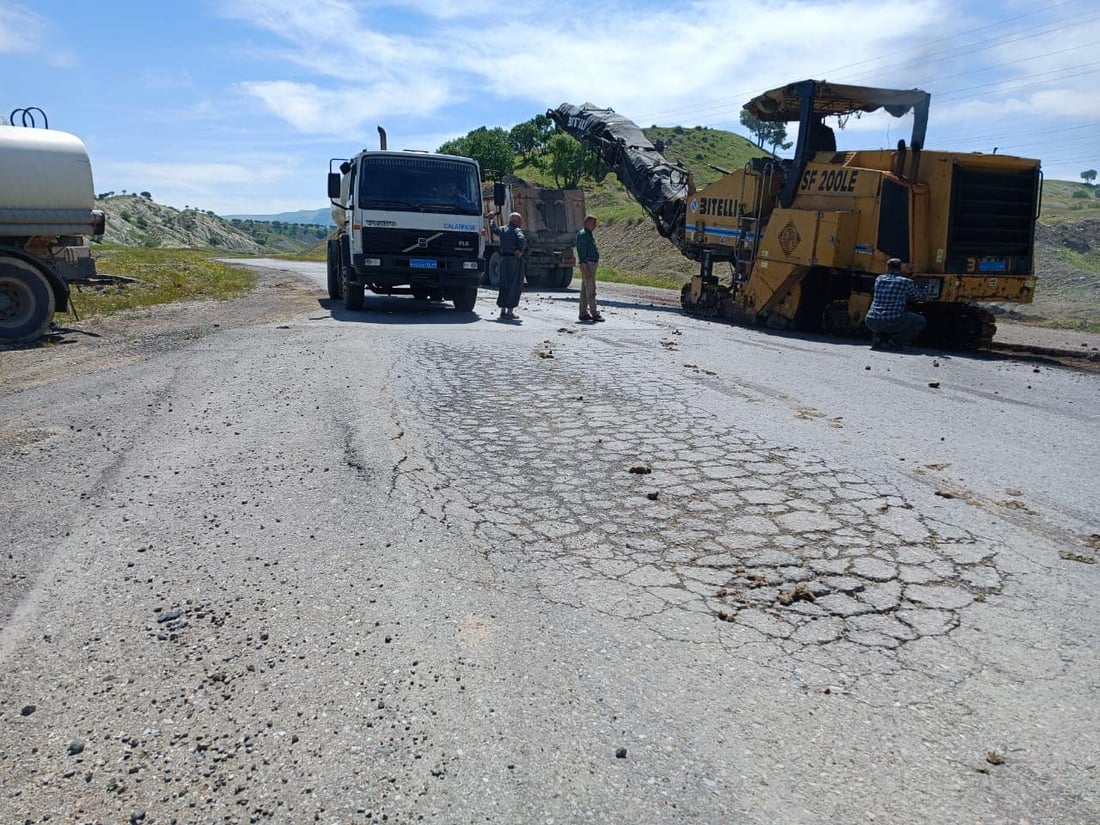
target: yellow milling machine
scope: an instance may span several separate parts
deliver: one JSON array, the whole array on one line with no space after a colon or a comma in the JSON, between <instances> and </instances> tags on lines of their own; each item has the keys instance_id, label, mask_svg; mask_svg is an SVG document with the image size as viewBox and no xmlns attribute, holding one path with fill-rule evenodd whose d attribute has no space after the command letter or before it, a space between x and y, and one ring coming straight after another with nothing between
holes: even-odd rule
<instances>
[{"instance_id":1,"label":"yellow milling machine","mask_svg":"<svg viewBox=\"0 0 1100 825\"><path fill-rule=\"evenodd\" d=\"M760 157L698 191L684 166L667 161L636 125L608 109L565 104L548 113L558 125L600 156L654 220L658 231L701 267L680 296L685 312L777 327L855 336L866 332L861 324L872 299L874 279L894 256L907 263L903 270L926 289L930 299L917 308L929 321L917 343L966 350L990 345L995 331L994 315L978 303L1029 303L1034 295L1033 246L1041 192L1040 161L1005 155L924 150L930 95L922 90L890 90L806 80L760 94L743 107L759 120L800 123L794 158ZM826 117L846 118L881 109L898 118L913 112L912 136L892 149L838 151Z\"/></svg>"}]
</instances>

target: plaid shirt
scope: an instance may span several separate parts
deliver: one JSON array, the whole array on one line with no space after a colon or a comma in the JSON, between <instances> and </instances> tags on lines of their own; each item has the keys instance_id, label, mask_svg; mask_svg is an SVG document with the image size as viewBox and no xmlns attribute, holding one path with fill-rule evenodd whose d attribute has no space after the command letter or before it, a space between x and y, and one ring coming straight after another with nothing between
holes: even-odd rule
<instances>
[{"instance_id":1,"label":"plaid shirt","mask_svg":"<svg viewBox=\"0 0 1100 825\"><path fill-rule=\"evenodd\" d=\"M927 299L925 291L912 280L899 274L888 272L877 277L875 282L873 301L865 317L883 320L895 320L905 313L908 300L923 301Z\"/></svg>"}]
</instances>

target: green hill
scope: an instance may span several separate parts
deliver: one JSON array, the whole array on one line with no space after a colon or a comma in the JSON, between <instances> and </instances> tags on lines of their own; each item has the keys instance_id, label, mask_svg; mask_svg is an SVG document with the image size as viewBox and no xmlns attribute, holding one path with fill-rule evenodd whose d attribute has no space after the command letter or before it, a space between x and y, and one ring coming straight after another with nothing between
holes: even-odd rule
<instances>
[{"instance_id":1,"label":"green hill","mask_svg":"<svg viewBox=\"0 0 1100 825\"><path fill-rule=\"evenodd\" d=\"M211 248L235 253L267 255L285 253L298 253L313 246L328 234L329 229L320 225L238 219L226 220L209 211L192 208L181 210L157 203L143 195L111 195L98 197L95 206L106 214L106 231L101 241L127 246L200 249Z\"/></svg>"}]
</instances>

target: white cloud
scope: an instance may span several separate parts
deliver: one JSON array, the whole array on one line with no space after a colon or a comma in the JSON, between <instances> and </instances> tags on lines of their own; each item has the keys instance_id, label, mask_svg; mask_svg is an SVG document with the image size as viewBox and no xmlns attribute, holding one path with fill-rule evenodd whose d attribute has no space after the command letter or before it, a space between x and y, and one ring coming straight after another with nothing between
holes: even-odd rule
<instances>
[{"instance_id":1,"label":"white cloud","mask_svg":"<svg viewBox=\"0 0 1100 825\"><path fill-rule=\"evenodd\" d=\"M741 104L759 91L806 77L820 77L839 62L842 75L875 74L876 85L891 85L894 71L886 81L874 71L883 65L880 56L894 53L902 31L908 40L940 23L946 13L938 3L883 5L872 0L851 0L841 7L789 2L784 10L770 6L739 10L734 33L726 0L701 0L685 7L632 10L613 3L601 5L561 2L550 16L542 3L512 3L502 12L493 5L479 9L451 2L413 2L383 18L379 5L326 0L309 5L307 14L297 2L254 3L226 0L221 13L279 36L285 46L267 54L274 72L283 64L283 78L243 81L239 86L297 129L314 133L332 128L331 104L356 123L370 117L429 116L445 107L481 100L529 101L535 111L564 102L599 102L643 123L674 120L736 123ZM310 81L287 78L309 71ZM753 37L736 37L736 31L752 31ZM860 20L858 37L853 32L853 19ZM824 52L821 43L836 45Z\"/></svg>"},{"instance_id":2,"label":"white cloud","mask_svg":"<svg viewBox=\"0 0 1100 825\"><path fill-rule=\"evenodd\" d=\"M16 4L0 5L0 53L9 52L31 53L39 51L42 47L47 26L45 19L22 6Z\"/></svg>"},{"instance_id":3,"label":"white cloud","mask_svg":"<svg viewBox=\"0 0 1100 825\"><path fill-rule=\"evenodd\" d=\"M204 192L222 185L249 184L255 181L257 174L254 166L241 164L208 162L207 163L122 161L106 164L99 172L110 178L132 180L132 186L144 189L150 189L167 184L183 191ZM264 168L267 179L278 177L278 166Z\"/></svg>"},{"instance_id":4,"label":"white cloud","mask_svg":"<svg viewBox=\"0 0 1100 825\"><path fill-rule=\"evenodd\" d=\"M72 51L62 42L61 38L51 35L49 21L22 5L10 3L5 5L0 5L0 55L7 53L16 54L31 54L45 61L48 65L65 68L75 65L77 61Z\"/></svg>"},{"instance_id":5,"label":"white cloud","mask_svg":"<svg viewBox=\"0 0 1100 825\"><path fill-rule=\"evenodd\" d=\"M359 87L324 89L315 85L282 81L261 82L253 81L240 83L241 90L259 99L270 112L304 133L342 135L372 119L381 120L388 116L426 116L447 102L447 87L442 84L427 82L425 78L418 77L403 85L388 80Z\"/></svg>"}]
</instances>

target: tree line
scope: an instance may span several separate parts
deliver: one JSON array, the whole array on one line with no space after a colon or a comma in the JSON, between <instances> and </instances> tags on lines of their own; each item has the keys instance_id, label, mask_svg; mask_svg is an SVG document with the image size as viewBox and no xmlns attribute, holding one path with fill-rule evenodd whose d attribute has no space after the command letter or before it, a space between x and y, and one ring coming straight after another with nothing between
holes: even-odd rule
<instances>
[{"instance_id":1,"label":"tree line","mask_svg":"<svg viewBox=\"0 0 1100 825\"><path fill-rule=\"evenodd\" d=\"M610 170L600 158L570 135L560 130L548 115L540 114L507 130L502 127L480 127L461 137L447 141L438 147L438 153L470 157L478 161L485 180L496 180L515 173L517 168L532 167L550 175L559 189L577 189L582 180L601 182ZM740 122L754 137L759 147L769 146L773 154L778 149L788 149L793 144L787 141L786 125L781 122L762 122L743 109Z\"/></svg>"},{"instance_id":2,"label":"tree line","mask_svg":"<svg viewBox=\"0 0 1100 825\"><path fill-rule=\"evenodd\" d=\"M570 135L559 130L547 114L540 114L507 130L502 127L480 127L461 137L443 143L438 149L439 153L468 157L478 160L485 180L498 180L515 173L519 157L519 168L532 167L551 175L557 187L563 189L577 189L584 178L599 182L606 176L608 169L595 153L587 149Z\"/></svg>"}]
</instances>

